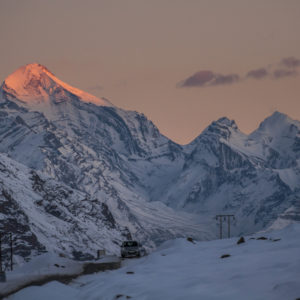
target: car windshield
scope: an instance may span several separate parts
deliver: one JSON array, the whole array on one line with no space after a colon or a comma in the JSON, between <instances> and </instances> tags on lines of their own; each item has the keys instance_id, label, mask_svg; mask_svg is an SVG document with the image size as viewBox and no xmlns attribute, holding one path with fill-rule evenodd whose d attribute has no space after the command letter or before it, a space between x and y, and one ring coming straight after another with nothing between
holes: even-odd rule
<instances>
[{"instance_id":1,"label":"car windshield","mask_svg":"<svg viewBox=\"0 0 300 300\"><path fill-rule=\"evenodd\" d=\"M137 247L138 245L139 244L135 241L127 241L123 243L123 246L126 247Z\"/></svg>"}]
</instances>

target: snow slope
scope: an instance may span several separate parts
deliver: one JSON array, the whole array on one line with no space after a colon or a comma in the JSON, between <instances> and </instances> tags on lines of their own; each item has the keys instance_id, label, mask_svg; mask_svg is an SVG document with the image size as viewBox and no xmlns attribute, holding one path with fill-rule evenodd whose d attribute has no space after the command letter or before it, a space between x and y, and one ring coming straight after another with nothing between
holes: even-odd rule
<instances>
[{"instance_id":1,"label":"snow slope","mask_svg":"<svg viewBox=\"0 0 300 300\"><path fill-rule=\"evenodd\" d=\"M270 140L274 140L276 135L277 142L270 145L263 144L259 139L255 140L252 135L248 136L240 132L234 121L224 118L212 123L204 132L185 148L187 154L183 168L171 186L166 190L160 199L166 204L179 210L191 211L196 212L200 215L213 214L235 214L238 221L233 232L235 235L251 233L265 228L274 222L280 214L290 207L300 202L300 191L299 187L300 177L299 159L300 151L297 147L300 130L299 122L290 119L284 115L277 112L274 115L264 121L265 126L270 122L276 122L277 128L290 127L294 129L284 133L274 128ZM281 149L287 145L284 154ZM290 144L285 144L288 138Z\"/></svg>"},{"instance_id":2,"label":"snow slope","mask_svg":"<svg viewBox=\"0 0 300 300\"><path fill-rule=\"evenodd\" d=\"M35 256L47 252L61 254L80 260L95 258L98 249L106 249L107 253L119 255L119 246L122 241L130 237L130 233L127 227L116 221L107 205L98 198L81 191L76 190L41 173L28 168L0 153L0 232L13 233L14 261L16 265ZM183 236L187 234L194 236L200 236L205 239L211 238L195 220L189 220L190 214L177 214L171 209L160 203L156 205L145 202L140 205L143 210L130 203L131 210L145 217L145 220L141 220L141 226L147 228L148 234L152 234L153 238L144 243L148 250L154 247L155 235L158 242L177 236ZM8 235L4 235L2 239L4 267L9 261L9 242Z\"/></svg>"},{"instance_id":3,"label":"snow slope","mask_svg":"<svg viewBox=\"0 0 300 300\"><path fill-rule=\"evenodd\" d=\"M53 253L47 253L33 258L30 262L26 263L20 267L15 268L12 272L6 272L6 282L0 282L0 296L11 294L27 286L34 285L41 285L48 281L48 282L59 279L67 279L74 278L82 274L88 274L92 273L91 266L95 269L102 270L106 268L115 269L120 266L120 259L116 256L103 256L96 260L82 262L69 259L65 257L59 256Z\"/></svg>"},{"instance_id":4,"label":"snow slope","mask_svg":"<svg viewBox=\"0 0 300 300\"><path fill-rule=\"evenodd\" d=\"M245 238L246 242L237 246L237 238L231 239L192 243L184 239L179 239L165 243L158 250L146 257L136 260L126 260L123 267L119 270L83 276L66 285L56 282L52 282L41 287L29 287L8 298L12 300L58 299L87 300L101 299L105 300L122 299L155 300L166 299L178 300L187 299L191 300L206 299L228 299L232 300L239 299L259 300L272 299L295 299L300 297L300 259L299 255L300 247L300 224L293 224L283 229L249 237ZM265 240L257 240L262 234L268 238ZM230 254L227 258L220 258L225 254Z\"/></svg>"},{"instance_id":5,"label":"snow slope","mask_svg":"<svg viewBox=\"0 0 300 300\"><path fill-rule=\"evenodd\" d=\"M109 253L119 253L119 247L115 244L127 238L128 231L124 228L118 226L107 206L97 198L92 198L87 194L71 188L59 182L40 173L27 168L4 155L0 153L0 230L3 234L2 239L2 259L5 266L9 256L9 242L7 233L12 233L14 252L14 264L18 264L34 256L48 252L62 253L76 259L90 259L96 256L97 250L106 248Z\"/></svg>"},{"instance_id":6,"label":"snow slope","mask_svg":"<svg viewBox=\"0 0 300 300\"><path fill-rule=\"evenodd\" d=\"M93 101L90 96L65 84L44 67L35 63L20 68L5 80L0 91L0 152L36 171L40 171L58 182L62 182L71 189L77 190L88 196L81 218L92 220L89 226L93 227L97 221L98 205L106 205L114 220L119 235L124 237L124 232L152 248L164 241L176 237L191 236L197 239L207 240L217 237L216 214L225 213L237 215L232 228L232 235L253 233L269 226L288 210L296 207L300 200L300 126L298 121L292 120L286 115L277 112L263 122L257 131L249 135L243 134L233 120L222 118L212 123L190 145L180 146L161 134L154 124L142 114L117 108L106 102ZM60 246L59 238L50 242ZM86 242L90 252L94 251L92 246ZM53 224L61 222L59 215ZM60 200L55 203L55 207L60 207ZM97 199L97 206L93 204L93 199ZM111 235L111 240L115 240L115 236ZM44 238L43 243L49 242Z\"/></svg>"}]
</instances>

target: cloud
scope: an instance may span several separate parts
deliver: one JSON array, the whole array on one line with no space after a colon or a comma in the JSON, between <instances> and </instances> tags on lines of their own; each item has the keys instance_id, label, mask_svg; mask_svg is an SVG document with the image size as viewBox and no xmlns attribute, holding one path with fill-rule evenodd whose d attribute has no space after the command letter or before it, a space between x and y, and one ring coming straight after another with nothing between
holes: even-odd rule
<instances>
[{"instance_id":1,"label":"cloud","mask_svg":"<svg viewBox=\"0 0 300 300\"><path fill-rule=\"evenodd\" d=\"M248 72L246 76L246 78L262 79L268 76L269 74L267 70L265 69L267 68L258 68L260 69L255 69Z\"/></svg>"},{"instance_id":2,"label":"cloud","mask_svg":"<svg viewBox=\"0 0 300 300\"><path fill-rule=\"evenodd\" d=\"M191 76L184 80L178 84L178 87L204 87L208 86L225 85L231 84L236 82L240 79L239 75L235 74L226 74L228 75L218 74L208 70L203 70L197 72Z\"/></svg>"},{"instance_id":3,"label":"cloud","mask_svg":"<svg viewBox=\"0 0 300 300\"><path fill-rule=\"evenodd\" d=\"M294 57L286 57L288 58L283 58L280 63L283 66L287 68L296 68L300 66L300 60Z\"/></svg>"},{"instance_id":4,"label":"cloud","mask_svg":"<svg viewBox=\"0 0 300 300\"><path fill-rule=\"evenodd\" d=\"M200 71L189 77L185 80L183 82L181 85L183 87L191 87L200 86L198 87L204 86L214 78L214 75L212 71L202 70L204 71Z\"/></svg>"},{"instance_id":5,"label":"cloud","mask_svg":"<svg viewBox=\"0 0 300 300\"><path fill-rule=\"evenodd\" d=\"M295 68L300 67L300 59L293 57L287 57L278 62L275 64L262 67L248 71L245 75L241 75L233 73L225 74L221 74L214 72L210 70L202 70L195 73L191 76L182 81L177 84L177 87L181 88L186 87L205 87L221 85L227 85L237 83L251 79L261 80L266 78L276 80L281 79L287 77L292 77L300 75Z\"/></svg>"},{"instance_id":6,"label":"cloud","mask_svg":"<svg viewBox=\"0 0 300 300\"><path fill-rule=\"evenodd\" d=\"M230 74L226 75L216 74L215 80L212 83L212 85L219 85L230 84L238 82L240 80L240 76L236 74Z\"/></svg>"},{"instance_id":7,"label":"cloud","mask_svg":"<svg viewBox=\"0 0 300 300\"><path fill-rule=\"evenodd\" d=\"M286 77L290 77L299 75L298 74L298 72L294 70L280 69L276 69L273 73L273 78L276 79L280 79Z\"/></svg>"}]
</instances>

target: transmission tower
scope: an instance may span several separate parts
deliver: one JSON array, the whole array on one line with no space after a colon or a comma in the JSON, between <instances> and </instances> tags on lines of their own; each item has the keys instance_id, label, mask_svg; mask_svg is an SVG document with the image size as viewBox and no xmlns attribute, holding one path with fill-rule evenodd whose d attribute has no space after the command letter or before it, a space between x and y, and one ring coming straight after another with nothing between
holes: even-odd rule
<instances>
[{"instance_id":1,"label":"transmission tower","mask_svg":"<svg viewBox=\"0 0 300 300\"><path fill-rule=\"evenodd\" d=\"M219 222L220 226L220 239L222 239L223 223L224 220L225 222L227 218L228 226L228 238L230 238L230 230L231 222L230 224L231 217L234 221L235 220L235 216L233 215L216 215L216 220L218 220L219 218L220 224Z\"/></svg>"}]
</instances>

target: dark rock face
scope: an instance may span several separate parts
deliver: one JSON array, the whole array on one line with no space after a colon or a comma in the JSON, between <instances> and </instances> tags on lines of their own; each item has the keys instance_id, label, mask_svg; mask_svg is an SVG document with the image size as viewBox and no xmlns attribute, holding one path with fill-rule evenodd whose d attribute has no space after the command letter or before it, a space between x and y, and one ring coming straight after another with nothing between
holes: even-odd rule
<instances>
[{"instance_id":1,"label":"dark rock face","mask_svg":"<svg viewBox=\"0 0 300 300\"><path fill-rule=\"evenodd\" d=\"M10 258L10 238L9 234L12 234L14 255L18 255L25 258L36 255L46 252L46 248L39 242L36 236L32 231L30 227L30 221L27 215L23 211L15 200L11 195L11 192L5 189L0 187L1 191L0 198L0 215L2 215L2 220L0 224L0 230L2 237L2 248L3 261L7 264Z\"/></svg>"},{"instance_id":2,"label":"dark rock face","mask_svg":"<svg viewBox=\"0 0 300 300\"><path fill-rule=\"evenodd\" d=\"M101 209L102 207L101 211L104 217L105 217L105 221L106 225L110 227L111 228L116 228L116 222L113 216L108 207L105 203L101 203Z\"/></svg>"},{"instance_id":3,"label":"dark rock face","mask_svg":"<svg viewBox=\"0 0 300 300\"><path fill-rule=\"evenodd\" d=\"M2 235L3 256L5 263L9 264L10 254L10 234L12 234L13 242L13 253L19 262L22 258L27 260L34 256L45 252L54 250L80 260L91 259L96 256L96 249L107 247L115 248L113 238L119 243L123 236L130 234L127 228L120 227L114 219L107 205L97 199L93 199L88 195L74 190L67 186L16 163L0 154L0 218L3 220L0 225L0 231ZM109 237L101 238L101 231ZM7 188L13 186L13 190Z\"/></svg>"}]
</instances>

